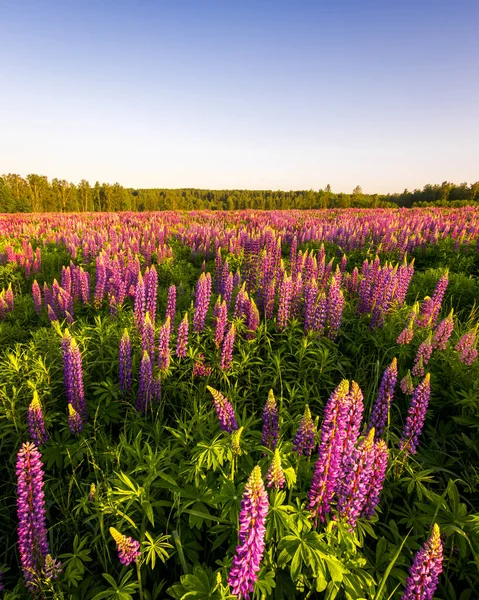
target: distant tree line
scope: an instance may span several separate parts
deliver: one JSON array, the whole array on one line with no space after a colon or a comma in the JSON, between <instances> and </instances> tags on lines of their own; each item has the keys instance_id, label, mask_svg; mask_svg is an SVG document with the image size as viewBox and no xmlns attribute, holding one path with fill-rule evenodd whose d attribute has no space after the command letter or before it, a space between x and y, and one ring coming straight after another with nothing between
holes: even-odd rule
<instances>
[{"instance_id":1,"label":"distant tree line","mask_svg":"<svg viewBox=\"0 0 479 600\"><path fill-rule=\"evenodd\" d=\"M139 189L125 188L118 183L110 184L97 182L93 185L83 179L78 185L55 178L50 181L46 176L31 174L24 177L17 174L8 174L0 177L0 212L82 212L107 211L195 210L199 209L228 210L254 209L259 210L287 209L370 208L422 205L456 206L479 203L479 182L469 185L465 183L458 185L447 182L437 185L426 185L422 190L406 191L400 194L364 194L360 186L356 187L351 194L333 192L329 185L317 191L219 190L187 189Z\"/></svg>"}]
</instances>

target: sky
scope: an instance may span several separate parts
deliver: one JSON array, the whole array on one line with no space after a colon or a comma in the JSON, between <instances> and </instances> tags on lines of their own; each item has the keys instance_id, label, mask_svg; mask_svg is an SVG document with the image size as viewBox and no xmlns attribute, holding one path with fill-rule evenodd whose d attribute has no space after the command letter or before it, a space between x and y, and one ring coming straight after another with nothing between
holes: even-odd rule
<instances>
[{"instance_id":1,"label":"sky","mask_svg":"<svg viewBox=\"0 0 479 600\"><path fill-rule=\"evenodd\" d=\"M359 184L366 193L398 192L448 180L455 183L479 181L479 2L475 0L338 0L334 1L272 0L0 0L0 173L40 174L76 182L82 179L139 187L233 189L320 189L329 184L334 191L350 192Z\"/></svg>"}]
</instances>

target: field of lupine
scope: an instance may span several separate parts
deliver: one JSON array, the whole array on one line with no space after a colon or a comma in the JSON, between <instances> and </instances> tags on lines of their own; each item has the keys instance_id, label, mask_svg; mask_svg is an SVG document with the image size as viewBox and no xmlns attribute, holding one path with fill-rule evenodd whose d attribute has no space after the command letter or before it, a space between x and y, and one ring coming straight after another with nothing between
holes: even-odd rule
<instances>
[{"instance_id":1,"label":"field of lupine","mask_svg":"<svg viewBox=\"0 0 479 600\"><path fill-rule=\"evenodd\" d=\"M446 209L309 211L0 215L0 568L4 598L141 599L261 599L476 600L479 596L479 365L476 348L479 288L479 209Z\"/></svg>"}]
</instances>

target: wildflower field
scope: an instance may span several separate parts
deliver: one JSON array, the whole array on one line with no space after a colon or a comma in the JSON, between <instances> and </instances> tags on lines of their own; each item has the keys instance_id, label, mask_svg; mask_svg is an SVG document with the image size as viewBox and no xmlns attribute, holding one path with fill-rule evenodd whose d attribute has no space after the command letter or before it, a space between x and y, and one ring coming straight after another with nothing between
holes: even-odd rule
<instances>
[{"instance_id":1,"label":"wildflower field","mask_svg":"<svg viewBox=\"0 0 479 600\"><path fill-rule=\"evenodd\" d=\"M266 599L477 600L479 595L479 362L476 351L479 289L479 208L281 211L108 213L0 215L0 589L7 600L26 598L149 600Z\"/></svg>"}]
</instances>

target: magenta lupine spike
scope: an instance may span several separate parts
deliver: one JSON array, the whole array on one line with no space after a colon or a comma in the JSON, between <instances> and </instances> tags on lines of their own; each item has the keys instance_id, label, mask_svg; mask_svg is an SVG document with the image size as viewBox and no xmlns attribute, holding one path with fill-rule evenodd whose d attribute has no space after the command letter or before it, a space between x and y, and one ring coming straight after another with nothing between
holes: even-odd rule
<instances>
[{"instance_id":1,"label":"magenta lupine spike","mask_svg":"<svg viewBox=\"0 0 479 600\"><path fill-rule=\"evenodd\" d=\"M173 284L169 286L167 298L167 304L165 318L170 317L170 321L173 326L175 318L176 310L176 301L177 293L176 286Z\"/></svg>"},{"instance_id":2,"label":"magenta lupine spike","mask_svg":"<svg viewBox=\"0 0 479 600\"><path fill-rule=\"evenodd\" d=\"M170 364L171 354L170 344L171 328L171 323L169 315L165 322L160 329L159 335L158 352L158 366L161 371L168 369Z\"/></svg>"},{"instance_id":3,"label":"magenta lupine spike","mask_svg":"<svg viewBox=\"0 0 479 600\"><path fill-rule=\"evenodd\" d=\"M30 592L35 593L38 589L36 582L41 577L46 556L49 552L47 536L44 494L44 473L40 453L33 443L28 442L23 444L17 456L16 470L17 486L18 541L20 558L24 580L27 588Z\"/></svg>"},{"instance_id":4,"label":"magenta lupine spike","mask_svg":"<svg viewBox=\"0 0 479 600\"><path fill-rule=\"evenodd\" d=\"M343 477L338 498L337 508L339 515L347 521L351 528L356 527L357 519L365 508L369 487L374 470L375 451L374 440L374 427L369 433L353 451L347 460L347 464L342 476Z\"/></svg>"},{"instance_id":5,"label":"magenta lupine spike","mask_svg":"<svg viewBox=\"0 0 479 600\"><path fill-rule=\"evenodd\" d=\"M228 371L230 368L232 363L233 349L235 339L235 335L236 331L235 324L233 323L224 338L222 348L220 363L220 368L225 371Z\"/></svg>"},{"instance_id":6,"label":"magenta lupine spike","mask_svg":"<svg viewBox=\"0 0 479 600\"><path fill-rule=\"evenodd\" d=\"M41 289L37 281L35 279L32 285L32 293L35 311L36 311L37 315L40 315L42 308L42 296Z\"/></svg>"},{"instance_id":7,"label":"magenta lupine spike","mask_svg":"<svg viewBox=\"0 0 479 600\"><path fill-rule=\"evenodd\" d=\"M356 446L358 440L364 411L363 394L361 389L355 381L352 380L347 400L348 404L347 413L344 422L344 435L342 443L340 447L340 473L338 478L340 481L346 467L346 459L352 454L353 450Z\"/></svg>"},{"instance_id":8,"label":"magenta lupine spike","mask_svg":"<svg viewBox=\"0 0 479 600\"><path fill-rule=\"evenodd\" d=\"M293 442L293 451L300 455L310 456L313 451L316 444L316 429L311 414L308 404L307 406L306 404L304 413L294 439Z\"/></svg>"},{"instance_id":9,"label":"magenta lupine spike","mask_svg":"<svg viewBox=\"0 0 479 600\"><path fill-rule=\"evenodd\" d=\"M197 353L196 358L193 369L193 377L207 376L211 375L212 371L212 367L204 364L205 357L203 353Z\"/></svg>"},{"instance_id":10,"label":"magenta lupine spike","mask_svg":"<svg viewBox=\"0 0 479 600\"><path fill-rule=\"evenodd\" d=\"M428 364L430 358L433 350L432 341L432 335L430 334L420 345L417 352L412 370L412 375L422 377L424 376L424 366Z\"/></svg>"},{"instance_id":11,"label":"magenta lupine spike","mask_svg":"<svg viewBox=\"0 0 479 600\"><path fill-rule=\"evenodd\" d=\"M8 286L7 290L5 292L5 296L4 296L7 307L8 312L9 312L13 311L14 307L14 294L12 289L11 282Z\"/></svg>"},{"instance_id":12,"label":"magenta lupine spike","mask_svg":"<svg viewBox=\"0 0 479 600\"><path fill-rule=\"evenodd\" d=\"M100 306L103 300L105 292L106 280L106 267L103 255L99 255L96 261L96 279L94 297L94 304L97 309ZM45 299L46 302L46 296Z\"/></svg>"},{"instance_id":13,"label":"magenta lupine spike","mask_svg":"<svg viewBox=\"0 0 479 600\"><path fill-rule=\"evenodd\" d=\"M193 321L193 331L200 334L203 330L209 306L211 294L211 278L210 274L201 273L200 277L196 286L195 301L194 305L195 309Z\"/></svg>"},{"instance_id":14,"label":"magenta lupine spike","mask_svg":"<svg viewBox=\"0 0 479 600\"><path fill-rule=\"evenodd\" d=\"M234 280L233 273L229 272L224 284L223 291L222 295L228 307L230 304L234 287Z\"/></svg>"},{"instance_id":15,"label":"magenta lupine spike","mask_svg":"<svg viewBox=\"0 0 479 600\"><path fill-rule=\"evenodd\" d=\"M435 329L434 334L432 341L432 345L434 349L445 350L450 337L454 328L453 310L451 313L437 325Z\"/></svg>"},{"instance_id":16,"label":"magenta lupine spike","mask_svg":"<svg viewBox=\"0 0 479 600\"><path fill-rule=\"evenodd\" d=\"M343 294L340 288L340 281L338 277L334 276L328 291L326 315L326 321L328 328L327 335L330 339L334 340L337 336L341 324L344 305L345 302Z\"/></svg>"},{"instance_id":17,"label":"magenta lupine spike","mask_svg":"<svg viewBox=\"0 0 479 600\"><path fill-rule=\"evenodd\" d=\"M248 599L253 592L264 551L265 541L265 526L268 509L268 498L261 475L260 466L255 466L247 482L241 503L239 519L240 526L238 536L238 542L228 580L230 587L231 593L237 596L239 600Z\"/></svg>"},{"instance_id":18,"label":"magenta lupine spike","mask_svg":"<svg viewBox=\"0 0 479 600\"><path fill-rule=\"evenodd\" d=\"M462 363L470 366L475 360L477 358L478 352L476 348L476 329L473 329L465 334L457 343L455 347L456 350L459 354L459 358Z\"/></svg>"},{"instance_id":19,"label":"magenta lupine spike","mask_svg":"<svg viewBox=\"0 0 479 600\"><path fill-rule=\"evenodd\" d=\"M405 377L401 380L400 385L401 391L406 395L412 395L414 392L414 385L412 379L410 370L409 369Z\"/></svg>"},{"instance_id":20,"label":"magenta lupine spike","mask_svg":"<svg viewBox=\"0 0 479 600\"><path fill-rule=\"evenodd\" d=\"M150 360L154 361L155 347L155 334L154 325L151 319L148 310L145 315L143 323L140 328L141 336L141 348L142 352L149 352Z\"/></svg>"},{"instance_id":21,"label":"magenta lupine spike","mask_svg":"<svg viewBox=\"0 0 479 600\"><path fill-rule=\"evenodd\" d=\"M280 453L277 447L274 453L273 459L266 475L266 479L268 482L267 487L274 487L275 490L283 489L285 484L285 479L284 472L282 467Z\"/></svg>"},{"instance_id":22,"label":"magenta lupine spike","mask_svg":"<svg viewBox=\"0 0 479 600\"><path fill-rule=\"evenodd\" d=\"M176 356L180 358L185 358L187 355L188 340L189 326L188 319L188 315L186 312L178 328L177 337L176 352Z\"/></svg>"},{"instance_id":23,"label":"magenta lupine spike","mask_svg":"<svg viewBox=\"0 0 479 600\"><path fill-rule=\"evenodd\" d=\"M233 319L242 318L245 314L245 309L246 305L249 300L248 292L246 290L246 282L244 282L236 297L235 301L235 305L233 315Z\"/></svg>"},{"instance_id":24,"label":"magenta lupine spike","mask_svg":"<svg viewBox=\"0 0 479 600\"><path fill-rule=\"evenodd\" d=\"M407 345L412 341L414 334L414 333L412 325L407 325L409 326L402 330L398 337L396 341L397 344L402 345Z\"/></svg>"},{"instance_id":25,"label":"magenta lupine spike","mask_svg":"<svg viewBox=\"0 0 479 600\"><path fill-rule=\"evenodd\" d=\"M65 394L66 392L67 402L72 404L76 411L80 413L84 419L87 413L86 406L83 383L83 374L81 354L76 341L72 338L67 330L65 330L62 341L62 347L64 374Z\"/></svg>"},{"instance_id":26,"label":"magenta lupine spike","mask_svg":"<svg viewBox=\"0 0 479 600\"><path fill-rule=\"evenodd\" d=\"M386 444L384 440L380 440L375 442L374 450L375 454L374 458L373 471L369 482L365 500L364 507L361 514L369 518L373 515L379 500L387 470L389 452Z\"/></svg>"},{"instance_id":27,"label":"magenta lupine spike","mask_svg":"<svg viewBox=\"0 0 479 600\"><path fill-rule=\"evenodd\" d=\"M147 276L145 273L145 309L149 314L152 322L155 323L156 318L157 300L158 278L157 272L153 264L149 269Z\"/></svg>"},{"instance_id":28,"label":"magenta lupine spike","mask_svg":"<svg viewBox=\"0 0 479 600\"><path fill-rule=\"evenodd\" d=\"M442 572L443 550L439 526L435 523L430 537L417 553L409 572L402 600L432 600L439 582L439 576Z\"/></svg>"},{"instance_id":29,"label":"magenta lupine spike","mask_svg":"<svg viewBox=\"0 0 479 600\"><path fill-rule=\"evenodd\" d=\"M267 401L265 405L262 418L263 421L262 438L261 444L273 451L276 447L279 435L278 410L273 390L270 390L269 392Z\"/></svg>"},{"instance_id":30,"label":"magenta lupine spike","mask_svg":"<svg viewBox=\"0 0 479 600\"><path fill-rule=\"evenodd\" d=\"M137 411L145 414L150 406L152 400L154 384L153 380L152 365L148 352L144 351L141 361L138 394L136 404Z\"/></svg>"},{"instance_id":31,"label":"magenta lupine spike","mask_svg":"<svg viewBox=\"0 0 479 600\"><path fill-rule=\"evenodd\" d=\"M291 302L293 289L293 285L291 277L287 276L285 271L280 287L279 296L279 302L277 320L277 325L280 330L284 329L287 323L290 316Z\"/></svg>"},{"instance_id":32,"label":"magenta lupine spike","mask_svg":"<svg viewBox=\"0 0 479 600\"><path fill-rule=\"evenodd\" d=\"M44 570L45 578L48 580L53 580L53 581L57 580L62 572L62 565L60 561L55 559L49 554L45 557Z\"/></svg>"},{"instance_id":33,"label":"magenta lupine spike","mask_svg":"<svg viewBox=\"0 0 479 600\"><path fill-rule=\"evenodd\" d=\"M369 432L374 426L376 439L381 437L387 424L390 407L393 399L398 377L397 360L395 357L386 369L383 375L379 388L378 395L372 409L368 427Z\"/></svg>"},{"instance_id":34,"label":"magenta lupine spike","mask_svg":"<svg viewBox=\"0 0 479 600\"><path fill-rule=\"evenodd\" d=\"M250 299L246 309L246 326L247 328L246 339L251 340L256 337L256 332L259 326L260 322L260 317L258 309L253 299Z\"/></svg>"},{"instance_id":35,"label":"magenta lupine spike","mask_svg":"<svg viewBox=\"0 0 479 600\"><path fill-rule=\"evenodd\" d=\"M312 331L314 327L314 320L317 301L319 291L316 280L314 278L305 285L304 294L304 305L303 309L304 327L305 332Z\"/></svg>"},{"instance_id":36,"label":"magenta lupine spike","mask_svg":"<svg viewBox=\"0 0 479 600\"><path fill-rule=\"evenodd\" d=\"M345 434L345 425L349 409L349 384L348 380L343 380L331 395L325 407L321 435L321 439L311 487L308 497L308 507L315 521L319 520L324 521L326 514L330 512L330 504L338 485L338 478L341 473L341 450Z\"/></svg>"},{"instance_id":37,"label":"magenta lupine spike","mask_svg":"<svg viewBox=\"0 0 479 600\"><path fill-rule=\"evenodd\" d=\"M119 376L120 392L127 393L131 391L132 382L131 347L131 342L127 329L125 329L119 345Z\"/></svg>"},{"instance_id":38,"label":"magenta lupine spike","mask_svg":"<svg viewBox=\"0 0 479 600\"><path fill-rule=\"evenodd\" d=\"M144 321L146 310L146 297L145 284L141 272L138 275L138 280L135 289L134 312L134 318L137 329L141 331Z\"/></svg>"},{"instance_id":39,"label":"magenta lupine spike","mask_svg":"<svg viewBox=\"0 0 479 600\"><path fill-rule=\"evenodd\" d=\"M420 313L416 320L417 325L421 327L426 327L431 324L434 324L437 319L445 292L448 285L448 275L447 273L439 279L432 297L431 298L427 297L422 304Z\"/></svg>"},{"instance_id":40,"label":"magenta lupine spike","mask_svg":"<svg viewBox=\"0 0 479 600\"><path fill-rule=\"evenodd\" d=\"M68 422L69 428L72 434L75 435L79 434L83 429L83 421L81 416L79 412L78 413L70 402L68 405Z\"/></svg>"},{"instance_id":41,"label":"magenta lupine spike","mask_svg":"<svg viewBox=\"0 0 479 600\"><path fill-rule=\"evenodd\" d=\"M112 527L110 527L110 533L116 543L120 563L127 566L134 562L136 563L141 554L139 542L131 537L123 535L119 531Z\"/></svg>"},{"instance_id":42,"label":"magenta lupine spike","mask_svg":"<svg viewBox=\"0 0 479 600\"><path fill-rule=\"evenodd\" d=\"M33 393L33 398L29 406L27 413L27 420L30 437L34 444L38 447L47 442L49 438L45 427L44 418L38 393L35 389Z\"/></svg>"},{"instance_id":43,"label":"magenta lupine spike","mask_svg":"<svg viewBox=\"0 0 479 600\"><path fill-rule=\"evenodd\" d=\"M420 384L416 388L412 397L403 433L399 445L400 449L405 451L406 456L409 453L416 454L418 443L423 427L430 398L430 374L428 373Z\"/></svg>"},{"instance_id":44,"label":"magenta lupine spike","mask_svg":"<svg viewBox=\"0 0 479 600\"><path fill-rule=\"evenodd\" d=\"M222 343L224 338L227 321L227 316L228 312L226 302L219 296L215 304L213 315L216 322L215 325L215 337L214 339L216 347L219 348Z\"/></svg>"},{"instance_id":45,"label":"magenta lupine spike","mask_svg":"<svg viewBox=\"0 0 479 600\"><path fill-rule=\"evenodd\" d=\"M50 304L48 304L47 307L47 315L50 322L58 321L58 317Z\"/></svg>"},{"instance_id":46,"label":"magenta lupine spike","mask_svg":"<svg viewBox=\"0 0 479 600\"><path fill-rule=\"evenodd\" d=\"M233 408L229 400L221 393L210 386L206 386L213 398L213 404L219 420L221 429L230 433L238 429L238 425Z\"/></svg>"}]
</instances>

